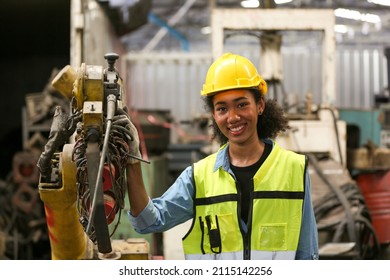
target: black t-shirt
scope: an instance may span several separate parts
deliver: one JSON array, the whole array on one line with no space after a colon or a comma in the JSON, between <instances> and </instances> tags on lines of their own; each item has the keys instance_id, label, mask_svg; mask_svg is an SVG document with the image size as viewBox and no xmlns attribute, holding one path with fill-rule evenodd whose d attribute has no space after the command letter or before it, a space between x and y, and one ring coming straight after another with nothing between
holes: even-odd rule
<instances>
[{"instance_id":1,"label":"black t-shirt","mask_svg":"<svg viewBox=\"0 0 390 280\"><path fill-rule=\"evenodd\" d=\"M231 168L237 179L238 183L238 187L241 192L241 199L240 203L241 207L241 217L247 224L249 211L250 202L249 204L250 198L250 194L253 190L253 184L252 179L255 174L269 155L272 149L271 145L266 143L264 150L262 155L258 161L252 165L244 167L238 167L230 164Z\"/></svg>"}]
</instances>

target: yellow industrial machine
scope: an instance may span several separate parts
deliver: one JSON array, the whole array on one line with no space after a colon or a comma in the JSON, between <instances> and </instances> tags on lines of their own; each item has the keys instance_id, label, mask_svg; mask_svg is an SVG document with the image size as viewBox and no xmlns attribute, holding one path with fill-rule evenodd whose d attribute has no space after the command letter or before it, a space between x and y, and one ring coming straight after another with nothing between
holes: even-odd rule
<instances>
[{"instance_id":1,"label":"yellow industrial machine","mask_svg":"<svg viewBox=\"0 0 390 280\"><path fill-rule=\"evenodd\" d=\"M51 82L54 87L70 100L71 114L67 115L61 107L56 107L48 141L37 163L40 172L39 189L40 197L44 204L52 254L52 259L148 259L148 243L139 240L135 241L136 254L131 253L130 240L112 242L109 225L116 220L118 224L120 219L115 216L120 215L123 208L126 190L126 181L125 170L128 159L135 156L130 153L129 142L133 140L126 126L129 121L127 109L123 105L123 81L114 65L119 56L114 53L109 53L105 55L109 67L82 64L77 70L67 64Z\"/></svg>"}]
</instances>

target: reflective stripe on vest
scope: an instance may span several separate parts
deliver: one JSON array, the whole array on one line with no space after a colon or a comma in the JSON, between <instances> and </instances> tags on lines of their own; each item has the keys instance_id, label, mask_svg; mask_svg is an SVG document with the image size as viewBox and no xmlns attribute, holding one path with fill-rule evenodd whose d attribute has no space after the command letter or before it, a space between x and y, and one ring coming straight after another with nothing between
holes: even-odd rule
<instances>
[{"instance_id":1,"label":"reflective stripe on vest","mask_svg":"<svg viewBox=\"0 0 390 280\"><path fill-rule=\"evenodd\" d=\"M301 225L304 191L305 157L301 155L282 149L275 143L271 153L253 178L254 188L252 195L252 200L244 203L250 203L251 212L248 223L248 231L249 241L244 241L245 237L240 227L239 218L239 196L234 178L221 168L213 172L217 153L213 154L194 164L195 196L194 204L195 208L193 221L190 229L183 239L183 246L186 259L244 259L244 247L247 243L250 255L245 258L256 259L294 259L298 244Z\"/></svg>"},{"instance_id":2,"label":"reflective stripe on vest","mask_svg":"<svg viewBox=\"0 0 390 280\"><path fill-rule=\"evenodd\" d=\"M294 251L273 251L275 252L267 251L257 251L251 250L251 259L254 260L294 260L296 252ZM186 254L186 259L189 260L243 260L243 251L238 252L223 252L219 254Z\"/></svg>"}]
</instances>

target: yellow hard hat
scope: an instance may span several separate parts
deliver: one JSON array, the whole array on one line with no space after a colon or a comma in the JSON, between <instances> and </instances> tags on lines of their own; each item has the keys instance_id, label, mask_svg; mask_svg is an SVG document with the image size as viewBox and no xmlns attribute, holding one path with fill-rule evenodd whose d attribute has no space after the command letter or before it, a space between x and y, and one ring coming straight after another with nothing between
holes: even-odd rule
<instances>
[{"instance_id":1,"label":"yellow hard hat","mask_svg":"<svg viewBox=\"0 0 390 280\"><path fill-rule=\"evenodd\" d=\"M258 73L252 62L246 58L232 53L225 53L211 65L207 73L205 82L201 91L201 96L209 96L218 92L232 89L249 88L258 87L258 88L262 94L266 94L267 90L267 84Z\"/></svg>"}]
</instances>

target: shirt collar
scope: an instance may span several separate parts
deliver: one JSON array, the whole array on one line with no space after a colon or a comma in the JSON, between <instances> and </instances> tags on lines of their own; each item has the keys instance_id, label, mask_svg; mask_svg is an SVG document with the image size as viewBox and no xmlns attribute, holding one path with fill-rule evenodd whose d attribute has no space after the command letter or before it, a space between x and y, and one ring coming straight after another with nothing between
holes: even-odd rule
<instances>
[{"instance_id":1,"label":"shirt collar","mask_svg":"<svg viewBox=\"0 0 390 280\"><path fill-rule=\"evenodd\" d=\"M218 170L221 166L223 170L228 171L229 171L230 165L228 151L228 144L229 143L225 144L219 149L217 153L216 160L214 168L214 172Z\"/></svg>"},{"instance_id":2,"label":"shirt collar","mask_svg":"<svg viewBox=\"0 0 390 280\"><path fill-rule=\"evenodd\" d=\"M217 153L216 158L216 160L214 168L214 172L221 168L226 171L228 171L230 170L230 166L228 150L229 144L227 143L220 147L220 148ZM274 142L270 139L266 138L261 140L268 144L271 144L272 148L274 146Z\"/></svg>"}]
</instances>

